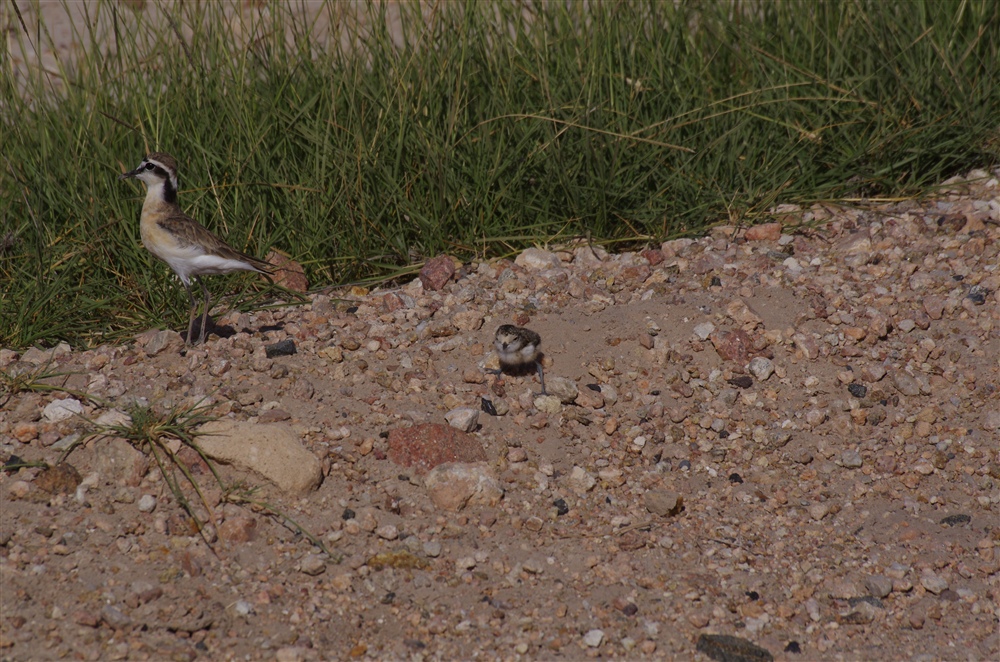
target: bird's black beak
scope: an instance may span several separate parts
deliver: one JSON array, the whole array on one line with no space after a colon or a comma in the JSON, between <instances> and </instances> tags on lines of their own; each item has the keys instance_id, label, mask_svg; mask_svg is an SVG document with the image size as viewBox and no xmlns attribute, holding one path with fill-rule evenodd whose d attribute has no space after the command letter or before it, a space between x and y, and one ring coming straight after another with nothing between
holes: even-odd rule
<instances>
[{"instance_id":1,"label":"bird's black beak","mask_svg":"<svg viewBox=\"0 0 1000 662\"><path fill-rule=\"evenodd\" d=\"M141 164L140 166L131 171L125 173L120 175L118 179L121 180L134 177L144 168Z\"/></svg>"}]
</instances>

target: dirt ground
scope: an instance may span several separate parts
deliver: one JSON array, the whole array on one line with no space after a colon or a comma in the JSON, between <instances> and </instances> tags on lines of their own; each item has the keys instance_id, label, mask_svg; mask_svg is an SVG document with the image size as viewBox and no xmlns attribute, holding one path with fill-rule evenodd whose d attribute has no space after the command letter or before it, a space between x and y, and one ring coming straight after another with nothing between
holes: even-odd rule
<instances>
[{"instance_id":1,"label":"dirt ground","mask_svg":"<svg viewBox=\"0 0 1000 662\"><path fill-rule=\"evenodd\" d=\"M242 314L219 310L207 345L184 349L176 332L152 330L125 346L0 353L0 367L7 376L65 373L42 381L59 389L10 393L0 412L0 460L55 463L66 447L76 475L27 467L0 473L0 658L5 659L579 659L587 657L670 659L998 659L1000 452L1000 293L997 173L977 171L932 200L865 209L782 209L777 223L614 256L584 245L527 250L515 260L453 267L446 259L401 288L313 295L308 305ZM150 459L119 438L90 438L91 422L122 423L137 404L159 412L203 403L226 424L247 423L237 446L253 446L256 432L281 430L289 451L308 451L290 470L306 481L292 494L266 477L272 465L219 465L224 482L241 484L321 541L334 556L327 556L294 526L254 506L226 503L204 465L182 451L216 518L199 537ZM527 326L541 334L549 398L540 397L535 374L492 376L494 330L506 322ZM464 484L449 473L441 486L418 465L450 454L485 456L485 462L459 464L479 482L454 501ZM263 348L291 338L296 354L268 357ZM412 427L436 423L421 446ZM702 636L735 635L728 649Z\"/></svg>"}]
</instances>

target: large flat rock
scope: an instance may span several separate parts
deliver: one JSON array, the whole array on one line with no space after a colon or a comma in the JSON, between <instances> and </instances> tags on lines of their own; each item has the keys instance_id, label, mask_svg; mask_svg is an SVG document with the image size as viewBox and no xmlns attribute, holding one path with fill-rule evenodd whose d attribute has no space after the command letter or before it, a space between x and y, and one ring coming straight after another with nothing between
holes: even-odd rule
<instances>
[{"instance_id":1,"label":"large flat rock","mask_svg":"<svg viewBox=\"0 0 1000 662\"><path fill-rule=\"evenodd\" d=\"M278 423L262 424L219 420L207 423L200 428L197 442L205 453L212 459L250 469L272 482L284 491L299 495L309 493L318 487L322 479L322 472L319 460L303 446L298 436L286 425Z\"/></svg>"}]
</instances>

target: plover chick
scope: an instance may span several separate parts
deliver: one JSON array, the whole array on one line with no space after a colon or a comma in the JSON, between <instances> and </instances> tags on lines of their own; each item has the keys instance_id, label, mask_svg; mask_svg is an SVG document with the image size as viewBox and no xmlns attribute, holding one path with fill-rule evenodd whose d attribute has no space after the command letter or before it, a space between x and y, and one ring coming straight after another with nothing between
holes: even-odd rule
<instances>
[{"instance_id":1,"label":"plover chick","mask_svg":"<svg viewBox=\"0 0 1000 662\"><path fill-rule=\"evenodd\" d=\"M495 333L494 345L497 352L501 368L497 373L504 371L517 374L534 365L540 378L542 396L546 394L540 348L541 340L539 334L529 329L508 324L500 326Z\"/></svg>"},{"instance_id":2,"label":"plover chick","mask_svg":"<svg viewBox=\"0 0 1000 662\"><path fill-rule=\"evenodd\" d=\"M176 274L186 289L191 304L186 342L192 344L193 327L197 306L191 287L192 276L202 288L204 307L198 343L204 343L210 303L209 291L200 277L204 275L223 274L241 270L262 273L270 282L271 266L266 262L239 252L183 212L177 202L177 161L167 153L149 153L136 169L121 175L118 179L135 178L145 182L147 190L140 217L140 231L142 243L153 255L167 263Z\"/></svg>"}]
</instances>

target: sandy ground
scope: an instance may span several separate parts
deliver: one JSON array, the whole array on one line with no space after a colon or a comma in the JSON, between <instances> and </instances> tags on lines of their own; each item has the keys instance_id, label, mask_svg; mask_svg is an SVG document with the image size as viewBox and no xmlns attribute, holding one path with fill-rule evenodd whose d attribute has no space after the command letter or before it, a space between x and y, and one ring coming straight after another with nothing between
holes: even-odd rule
<instances>
[{"instance_id":1,"label":"sandy ground","mask_svg":"<svg viewBox=\"0 0 1000 662\"><path fill-rule=\"evenodd\" d=\"M73 472L24 468L0 474L0 655L5 659L579 659L587 657L678 659L997 659L998 635L1000 464L998 460L1000 323L996 173L976 172L935 200L871 209L785 209L780 223L615 256L583 245L526 251L515 260L455 267L446 259L403 288L314 295L308 305L242 315L218 310L207 345L185 349L177 332L152 330L126 346L0 353L6 375L65 374L42 380L57 391L12 393L0 412L0 457L55 463L67 446ZM202 463L182 452L215 515L204 537L197 535L152 462L122 439L90 437L94 422L123 423L138 404L160 412L201 402L227 426L243 425L234 446L248 449L278 438L287 455L220 466L226 484L239 483L323 542L332 558L292 526L254 506L228 504ZM493 331L504 322L527 326L542 334L549 397L541 397L535 374L494 376ZM461 475L422 468L446 459L484 459L457 465ZM297 353L269 358L264 348L290 339ZM710 634L739 636L723 656Z\"/></svg>"}]
</instances>

